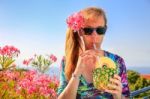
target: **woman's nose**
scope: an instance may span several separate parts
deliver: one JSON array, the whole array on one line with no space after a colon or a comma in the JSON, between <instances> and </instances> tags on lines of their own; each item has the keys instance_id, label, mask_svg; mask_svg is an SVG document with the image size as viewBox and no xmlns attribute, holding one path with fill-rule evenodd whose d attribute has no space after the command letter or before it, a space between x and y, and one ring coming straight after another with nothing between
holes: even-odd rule
<instances>
[{"instance_id":1,"label":"woman's nose","mask_svg":"<svg viewBox=\"0 0 150 99\"><path fill-rule=\"evenodd\" d=\"M97 35L98 35L96 31L94 30L92 34L93 43L94 41L95 43L97 39Z\"/></svg>"},{"instance_id":2,"label":"woman's nose","mask_svg":"<svg viewBox=\"0 0 150 99\"><path fill-rule=\"evenodd\" d=\"M95 29L92 34L92 36L97 36L98 35Z\"/></svg>"}]
</instances>

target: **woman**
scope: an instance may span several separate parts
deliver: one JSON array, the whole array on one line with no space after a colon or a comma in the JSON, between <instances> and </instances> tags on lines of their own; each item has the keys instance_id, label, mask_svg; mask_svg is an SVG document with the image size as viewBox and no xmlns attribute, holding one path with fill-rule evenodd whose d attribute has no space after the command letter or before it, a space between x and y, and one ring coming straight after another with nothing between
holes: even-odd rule
<instances>
[{"instance_id":1,"label":"woman","mask_svg":"<svg viewBox=\"0 0 150 99\"><path fill-rule=\"evenodd\" d=\"M68 28L66 36L66 43L65 54L66 54L61 64L62 68L60 79L60 85L58 89L58 99L99 99L103 98L112 99L121 99L128 98L129 96L129 89L126 74L126 67L122 58L117 55L116 55L104 50L102 50L101 46L107 27L107 20L104 12L102 9L94 7L91 7L84 9L79 12L72 15L67 19ZM109 86L113 88L112 90L108 89L105 89L104 92L93 87L92 72L95 66L95 63L97 59L97 56L101 56L99 57L105 56L110 58L117 63L117 64L119 68L119 75L113 75L115 76L109 80L113 83L109 84Z\"/></svg>"}]
</instances>

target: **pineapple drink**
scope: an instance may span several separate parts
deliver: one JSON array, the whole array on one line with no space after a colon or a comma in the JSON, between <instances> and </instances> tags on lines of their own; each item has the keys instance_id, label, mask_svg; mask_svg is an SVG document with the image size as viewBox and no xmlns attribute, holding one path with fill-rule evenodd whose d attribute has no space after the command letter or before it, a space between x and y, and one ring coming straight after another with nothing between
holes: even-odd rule
<instances>
[{"instance_id":1,"label":"pineapple drink","mask_svg":"<svg viewBox=\"0 0 150 99\"><path fill-rule=\"evenodd\" d=\"M107 57L100 57L96 64L96 67L93 72L93 83L95 87L96 88L100 90L103 90L109 88L107 89L111 89L107 86L109 82L109 80L112 76L113 77L114 74L118 74L118 72L116 64L115 65L114 61Z\"/></svg>"},{"instance_id":2,"label":"pineapple drink","mask_svg":"<svg viewBox=\"0 0 150 99\"><path fill-rule=\"evenodd\" d=\"M114 74L118 74L118 70L116 65L114 61L111 59L107 57L99 57L98 55L96 65L94 70L93 71L93 81L94 87L102 91L105 89L111 89L111 88L107 86L109 82L109 80L112 76L113 77Z\"/></svg>"}]
</instances>

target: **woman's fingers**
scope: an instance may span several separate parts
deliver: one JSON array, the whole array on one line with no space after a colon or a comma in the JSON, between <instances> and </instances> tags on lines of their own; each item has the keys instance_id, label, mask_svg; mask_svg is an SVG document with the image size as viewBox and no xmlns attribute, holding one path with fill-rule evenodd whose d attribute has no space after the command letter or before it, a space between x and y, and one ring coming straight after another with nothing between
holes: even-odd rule
<instances>
[{"instance_id":1,"label":"woman's fingers","mask_svg":"<svg viewBox=\"0 0 150 99\"><path fill-rule=\"evenodd\" d=\"M110 78L110 83L120 86L121 86L121 84L120 80L112 78Z\"/></svg>"},{"instance_id":2,"label":"woman's fingers","mask_svg":"<svg viewBox=\"0 0 150 99\"><path fill-rule=\"evenodd\" d=\"M96 57L97 57L93 50L89 50L81 54L80 55L81 59L87 61L92 59L95 63L96 59Z\"/></svg>"},{"instance_id":3,"label":"woman's fingers","mask_svg":"<svg viewBox=\"0 0 150 99\"><path fill-rule=\"evenodd\" d=\"M83 56L82 55L82 60L86 63L92 62L92 63L96 62L96 56L95 55L91 55L87 54Z\"/></svg>"},{"instance_id":4,"label":"woman's fingers","mask_svg":"<svg viewBox=\"0 0 150 99\"><path fill-rule=\"evenodd\" d=\"M116 90L111 90L105 89L105 93L106 92L113 94L118 94L118 91Z\"/></svg>"},{"instance_id":5,"label":"woman's fingers","mask_svg":"<svg viewBox=\"0 0 150 99\"><path fill-rule=\"evenodd\" d=\"M116 94L121 94L122 92L122 88L121 77L118 75L114 75L114 77L112 78L110 78L110 84L109 82L108 87L111 89L105 89L105 91L109 93L115 94L118 95Z\"/></svg>"},{"instance_id":6,"label":"woman's fingers","mask_svg":"<svg viewBox=\"0 0 150 99\"><path fill-rule=\"evenodd\" d=\"M114 77L114 78L119 80L120 81L121 81L121 77L119 75L115 74Z\"/></svg>"},{"instance_id":7,"label":"woman's fingers","mask_svg":"<svg viewBox=\"0 0 150 99\"><path fill-rule=\"evenodd\" d=\"M121 87L115 84L110 83L109 85L108 83L108 87L112 89L112 90L116 90L121 91Z\"/></svg>"},{"instance_id":8,"label":"woman's fingers","mask_svg":"<svg viewBox=\"0 0 150 99\"><path fill-rule=\"evenodd\" d=\"M86 55L98 55L96 51L94 50L87 50L79 55L82 57Z\"/></svg>"}]
</instances>

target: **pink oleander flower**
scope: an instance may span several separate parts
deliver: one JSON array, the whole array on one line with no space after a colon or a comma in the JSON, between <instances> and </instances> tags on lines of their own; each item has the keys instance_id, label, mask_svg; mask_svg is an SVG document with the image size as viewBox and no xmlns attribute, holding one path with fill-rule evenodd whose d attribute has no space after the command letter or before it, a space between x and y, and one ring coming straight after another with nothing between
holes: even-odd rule
<instances>
[{"instance_id":1,"label":"pink oleander flower","mask_svg":"<svg viewBox=\"0 0 150 99\"><path fill-rule=\"evenodd\" d=\"M34 70L25 71L15 70L3 70L5 71L0 71L0 85L2 90L0 90L0 94L7 98L14 97L20 97L26 99L34 99L36 97L38 99L42 97L42 99L57 99L57 96L56 91L58 87L59 81L55 76L51 76L47 74L43 74L38 72Z\"/></svg>"},{"instance_id":2,"label":"pink oleander flower","mask_svg":"<svg viewBox=\"0 0 150 99\"><path fill-rule=\"evenodd\" d=\"M23 64L28 66L33 59L34 58L30 58L28 59L23 61Z\"/></svg>"},{"instance_id":3,"label":"pink oleander flower","mask_svg":"<svg viewBox=\"0 0 150 99\"><path fill-rule=\"evenodd\" d=\"M55 62L57 61L56 55L55 57L53 54L45 56L41 55L37 55L35 54L33 58L30 58L23 61L23 64L27 65L31 64L30 65L37 68L39 72L43 73L47 71L48 70L50 65Z\"/></svg>"},{"instance_id":4,"label":"pink oleander flower","mask_svg":"<svg viewBox=\"0 0 150 99\"><path fill-rule=\"evenodd\" d=\"M60 81L56 78L54 79L48 75L44 74L39 74L38 72L34 71L29 71L25 73L24 74L24 78L21 79L18 83L16 89L17 92L19 93L23 92L20 90L25 90L27 94L32 94L37 93L35 94L43 95L47 97L52 96L52 97L56 97L56 92L55 92L58 86L57 82L58 82Z\"/></svg>"},{"instance_id":5,"label":"pink oleander flower","mask_svg":"<svg viewBox=\"0 0 150 99\"><path fill-rule=\"evenodd\" d=\"M8 69L13 67L13 69L15 65L12 66L13 62L14 63L16 56L17 58L20 53L20 50L19 50L13 46L9 46L7 45L2 48L0 48L0 64L2 69Z\"/></svg>"},{"instance_id":6,"label":"pink oleander flower","mask_svg":"<svg viewBox=\"0 0 150 99\"><path fill-rule=\"evenodd\" d=\"M4 73L5 77L10 79L10 80L14 79L13 80L18 78L19 77L19 73L17 72L13 72L9 70L6 70Z\"/></svg>"},{"instance_id":7,"label":"pink oleander flower","mask_svg":"<svg viewBox=\"0 0 150 99\"><path fill-rule=\"evenodd\" d=\"M81 28L82 26L83 28L84 23L84 19L81 13L82 12L77 12L79 13L75 13L69 16L66 21L69 28L70 28L75 31L75 32L80 30Z\"/></svg>"},{"instance_id":8,"label":"pink oleander flower","mask_svg":"<svg viewBox=\"0 0 150 99\"><path fill-rule=\"evenodd\" d=\"M57 61L57 57L52 54L50 55L50 59L52 62L56 62Z\"/></svg>"},{"instance_id":9,"label":"pink oleander flower","mask_svg":"<svg viewBox=\"0 0 150 99\"><path fill-rule=\"evenodd\" d=\"M0 55L6 56L9 57L18 57L18 55L20 52L18 49L13 46L9 46L7 45L2 48L0 48Z\"/></svg>"}]
</instances>

